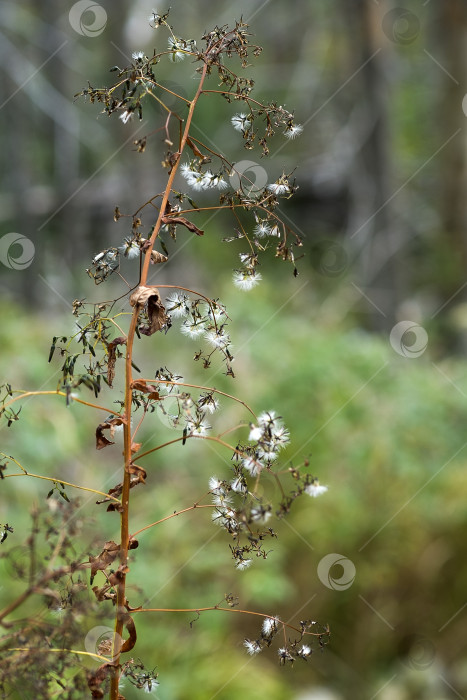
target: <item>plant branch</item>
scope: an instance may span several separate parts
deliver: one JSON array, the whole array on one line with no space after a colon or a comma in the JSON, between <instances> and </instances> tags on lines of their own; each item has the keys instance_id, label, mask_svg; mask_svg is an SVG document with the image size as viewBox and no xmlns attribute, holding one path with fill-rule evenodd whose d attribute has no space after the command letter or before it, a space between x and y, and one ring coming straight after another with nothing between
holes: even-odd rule
<instances>
[{"instance_id":1,"label":"plant branch","mask_svg":"<svg viewBox=\"0 0 467 700\"><path fill-rule=\"evenodd\" d=\"M95 489L77 485L73 483L67 482L59 478L46 477L28 472L19 473L4 475L3 479L4 478L27 476L39 479L46 480L66 486L93 493L97 495L103 496L107 499L110 499L117 503L120 503L120 500L108 494Z\"/></svg>"},{"instance_id":2,"label":"plant branch","mask_svg":"<svg viewBox=\"0 0 467 700\"><path fill-rule=\"evenodd\" d=\"M53 395L67 397L67 393L57 390L54 391L50 390L44 391L21 391L19 396L13 398L2 406L2 411L7 408L18 400L32 396L47 395ZM100 410L102 410L110 414L117 416L119 415L113 410L78 398L72 397L72 401Z\"/></svg>"},{"instance_id":3,"label":"plant branch","mask_svg":"<svg viewBox=\"0 0 467 700\"><path fill-rule=\"evenodd\" d=\"M144 531L149 529L157 525L181 514L195 509L204 508L214 508L218 507L214 504L198 505L200 504L196 503L194 505L173 513L163 518L144 527L130 535L130 539L132 539Z\"/></svg>"},{"instance_id":4,"label":"plant branch","mask_svg":"<svg viewBox=\"0 0 467 700\"><path fill-rule=\"evenodd\" d=\"M158 380L144 378L144 379L139 380L145 382L160 383L186 387L199 389L215 393L224 396L233 400L241 404L252 414L255 419L257 419L257 416L248 404L239 398L222 391L214 388L201 385L197 385L188 383L169 380L165 380L157 379Z\"/></svg>"},{"instance_id":5,"label":"plant branch","mask_svg":"<svg viewBox=\"0 0 467 700\"><path fill-rule=\"evenodd\" d=\"M246 610L230 607L224 607L217 605L214 606L198 608L139 608L131 612L134 613L161 612L187 612L198 613L210 611L219 611L237 613L258 616L267 619L276 619L278 623L284 627L299 633L302 634L302 630L271 615L254 611ZM309 632L307 631L304 633L312 636L323 636L326 632L327 627L324 631L316 632Z\"/></svg>"},{"instance_id":6,"label":"plant branch","mask_svg":"<svg viewBox=\"0 0 467 700\"><path fill-rule=\"evenodd\" d=\"M81 651L72 649L58 648L40 648L16 647L18 648L3 649L2 652L9 652L28 651L26 652L37 651L43 653L63 653L63 652L85 656L88 656L103 662L108 663L109 659L94 653Z\"/></svg>"},{"instance_id":7,"label":"plant branch","mask_svg":"<svg viewBox=\"0 0 467 700\"><path fill-rule=\"evenodd\" d=\"M178 442L190 439L199 439L213 441L227 448L236 454L240 456L244 456L244 453L221 439L215 436L210 436L196 435L192 435L182 436L162 444L143 453L138 455L138 461L143 457L148 455L165 447Z\"/></svg>"}]
</instances>

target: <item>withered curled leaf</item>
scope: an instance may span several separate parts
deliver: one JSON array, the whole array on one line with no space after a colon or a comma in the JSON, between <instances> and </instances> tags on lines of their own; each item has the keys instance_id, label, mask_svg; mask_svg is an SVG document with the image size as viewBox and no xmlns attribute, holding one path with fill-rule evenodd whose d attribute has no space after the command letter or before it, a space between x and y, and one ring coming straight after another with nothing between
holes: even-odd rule
<instances>
[{"instance_id":1,"label":"withered curled leaf","mask_svg":"<svg viewBox=\"0 0 467 700\"><path fill-rule=\"evenodd\" d=\"M203 161L205 157L198 147L194 144L192 140L188 137L186 141L187 144L191 149L196 157L197 157L202 161Z\"/></svg>"},{"instance_id":2,"label":"withered curled leaf","mask_svg":"<svg viewBox=\"0 0 467 700\"><path fill-rule=\"evenodd\" d=\"M130 306L147 307L147 313L149 321L149 325L139 327L139 332L145 335L150 336L161 329L167 324L168 318L161 300L159 292L156 287L140 286L130 295Z\"/></svg>"},{"instance_id":3,"label":"withered curled leaf","mask_svg":"<svg viewBox=\"0 0 467 700\"><path fill-rule=\"evenodd\" d=\"M129 473L135 477L131 480L135 482L133 485L136 485L136 483L145 483L145 478L146 480L147 473L145 469L137 465L132 462L131 461L127 469L128 473ZM133 486L130 484L130 488Z\"/></svg>"},{"instance_id":4,"label":"withered curled leaf","mask_svg":"<svg viewBox=\"0 0 467 700\"><path fill-rule=\"evenodd\" d=\"M134 464L131 462L126 471L131 474L130 485L130 489L141 483L144 484L147 475L146 470L139 466ZM96 504L102 504L110 501L112 497L117 498L121 495L123 488L123 484L120 483L108 490L108 498L106 498L96 501ZM116 511L121 512L123 511L123 507L121 503L117 503L112 499L112 503L107 507L107 511Z\"/></svg>"},{"instance_id":5,"label":"withered curled leaf","mask_svg":"<svg viewBox=\"0 0 467 700\"><path fill-rule=\"evenodd\" d=\"M149 398L157 400L159 399L159 394L158 387L153 384L149 384L142 380L136 380L132 382L131 388L134 390L149 394Z\"/></svg>"},{"instance_id":6,"label":"withered curled leaf","mask_svg":"<svg viewBox=\"0 0 467 700\"><path fill-rule=\"evenodd\" d=\"M97 586L93 586L92 590L98 601L102 602L106 600L116 600L116 593L112 591L112 587L109 583L100 588Z\"/></svg>"},{"instance_id":7,"label":"withered curled leaf","mask_svg":"<svg viewBox=\"0 0 467 700\"><path fill-rule=\"evenodd\" d=\"M92 698L104 698L104 692L101 687L104 682L114 668L112 664L108 663L104 663L96 670L87 674L87 681L89 689L91 693Z\"/></svg>"},{"instance_id":8,"label":"withered curled leaf","mask_svg":"<svg viewBox=\"0 0 467 700\"><path fill-rule=\"evenodd\" d=\"M153 295L157 296L158 300L160 297L159 292L156 287L140 286L130 295L130 305L133 306L138 305L144 307L147 303L149 298Z\"/></svg>"},{"instance_id":9,"label":"withered curled leaf","mask_svg":"<svg viewBox=\"0 0 467 700\"><path fill-rule=\"evenodd\" d=\"M184 217L178 216L162 216L162 224L171 224L182 225L192 232L199 236L204 235L204 231L197 227L195 224Z\"/></svg>"},{"instance_id":10,"label":"withered curled leaf","mask_svg":"<svg viewBox=\"0 0 467 700\"><path fill-rule=\"evenodd\" d=\"M137 638L135 624L133 620L130 615L125 615L124 624L129 634L129 638L125 641L121 648L121 652L127 652L131 650L135 646Z\"/></svg>"},{"instance_id":11,"label":"withered curled leaf","mask_svg":"<svg viewBox=\"0 0 467 700\"><path fill-rule=\"evenodd\" d=\"M107 344L108 355L107 366L107 378L109 386L112 387L113 385L113 380L115 376L116 352L116 347L121 344L126 344L127 339L124 336L116 338Z\"/></svg>"},{"instance_id":12,"label":"withered curled leaf","mask_svg":"<svg viewBox=\"0 0 467 700\"><path fill-rule=\"evenodd\" d=\"M99 424L96 429L96 449L100 450L107 446L107 445L114 444L112 440L110 440L103 434L103 430L110 429L110 437L113 438L114 437L115 427L124 424L124 420L118 417L114 417L109 419L103 423Z\"/></svg>"},{"instance_id":13,"label":"withered curled leaf","mask_svg":"<svg viewBox=\"0 0 467 700\"><path fill-rule=\"evenodd\" d=\"M165 255L154 249L151 252L151 263L156 264L166 262L168 259L168 255ZM141 252L145 253L147 251L151 244L150 240L146 239L141 239L141 244L140 246Z\"/></svg>"},{"instance_id":14,"label":"withered curled leaf","mask_svg":"<svg viewBox=\"0 0 467 700\"><path fill-rule=\"evenodd\" d=\"M113 562L120 552L120 545L119 545L113 541L109 541L104 544L104 547L101 553L94 558L91 554L89 557L89 561L91 564L91 585L98 570L104 570Z\"/></svg>"},{"instance_id":15,"label":"withered curled leaf","mask_svg":"<svg viewBox=\"0 0 467 700\"><path fill-rule=\"evenodd\" d=\"M167 261L168 257L165 255L159 252L160 251L153 250L151 253L151 262L154 264L159 264Z\"/></svg>"},{"instance_id":16,"label":"withered curled leaf","mask_svg":"<svg viewBox=\"0 0 467 700\"><path fill-rule=\"evenodd\" d=\"M130 570L128 566L121 564L117 569L109 574L108 579L109 583L113 586L117 586L121 582L123 581L125 576Z\"/></svg>"}]
</instances>

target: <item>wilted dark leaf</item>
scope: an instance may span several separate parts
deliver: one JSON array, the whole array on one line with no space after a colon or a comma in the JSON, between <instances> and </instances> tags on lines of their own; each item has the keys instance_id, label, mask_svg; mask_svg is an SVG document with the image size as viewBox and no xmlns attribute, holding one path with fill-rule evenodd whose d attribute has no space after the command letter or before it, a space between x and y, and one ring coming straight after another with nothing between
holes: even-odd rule
<instances>
[{"instance_id":1,"label":"wilted dark leaf","mask_svg":"<svg viewBox=\"0 0 467 700\"><path fill-rule=\"evenodd\" d=\"M108 355L107 366L107 381L109 386L112 387L113 385L113 380L115 376L116 352L116 347L121 344L126 344L126 337L118 337L113 340L107 344Z\"/></svg>"},{"instance_id":2,"label":"wilted dark leaf","mask_svg":"<svg viewBox=\"0 0 467 700\"><path fill-rule=\"evenodd\" d=\"M120 545L119 545L112 541L107 541L104 545L102 552L97 557L89 556L89 561L91 564L91 584L98 570L104 570L113 562L120 552Z\"/></svg>"},{"instance_id":3,"label":"wilted dark leaf","mask_svg":"<svg viewBox=\"0 0 467 700\"><path fill-rule=\"evenodd\" d=\"M168 318L165 312L165 308L162 303L158 289L155 287L139 286L130 297L130 306L136 305L142 307L147 306L147 312L149 320L149 326L139 326L139 331L145 335L150 336L164 327L167 323Z\"/></svg>"},{"instance_id":4,"label":"wilted dark leaf","mask_svg":"<svg viewBox=\"0 0 467 700\"><path fill-rule=\"evenodd\" d=\"M195 233L196 235L200 236L204 235L204 231L200 229L193 223L188 220L184 217L164 216L163 215L162 220L162 224L175 224L182 225L190 231Z\"/></svg>"},{"instance_id":5,"label":"wilted dark leaf","mask_svg":"<svg viewBox=\"0 0 467 700\"><path fill-rule=\"evenodd\" d=\"M147 474L146 470L136 464L130 463L129 467L128 468L128 473L132 474L133 475L137 475L139 483L145 483L145 481ZM130 489L131 487L132 485L130 485Z\"/></svg>"},{"instance_id":6,"label":"wilted dark leaf","mask_svg":"<svg viewBox=\"0 0 467 700\"><path fill-rule=\"evenodd\" d=\"M105 600L115 600L117 594L111 590L113 587L108 584L100 588L98 586L94 586L92 589L98 601L101 602Z\"/></svg>"},{"instance_id":7,"label":"wilted dark leaf","mask_svg":"<svg viewBox=\"0 0 467 700\"><path fill-rule=\"evenodd\" d=\"M92 672L88 674L87 681L89 689L90 689L92 698L104 698L104 692L101 687L101 686L109 675L114 667L109 663L105 663L100 666L97 670Z\"/></svg>"},{"instance_id":8,"label":"wilted dark leaf","mask_svg":"<svg viewBox=\"0 0 467 700\"><path fill-rule=\"evenodd\" d=\"M159 394L157 386L152 384L148 384L144 381L140 380L136 380L132 382L132 389L136 391L140 391L142 393L148 393L150 399L159 400Z\"/></svg>"},{"instance_id":9,"label":"wilted dark leaf","mask_svg":"<svg viewBox=\"0 0 467 700\"><path fill-rule=\"evenodd\" d=\"M126 628L129 633L129 637L124 643L121 648L121 652L127 652L131 650L135 646L137 638L135 625L133 619L129 615L125 617L124 623Z\"/></svg>"},{"instance_id":10,"label":"wilted dark leaf","mask_svg":"<svg viewBox=\"0 0 467 700\"><path fill-rule=\"evenodd\" d=\"M116 426L124 424L124 421L120 418L116 417L98 425L96 429L96 449L100 450L109 445L114 443L110 440L103 434L103 430L107 429L111 429L111 437L113 437L113 433Z\"/></svg>"}]
</instances>

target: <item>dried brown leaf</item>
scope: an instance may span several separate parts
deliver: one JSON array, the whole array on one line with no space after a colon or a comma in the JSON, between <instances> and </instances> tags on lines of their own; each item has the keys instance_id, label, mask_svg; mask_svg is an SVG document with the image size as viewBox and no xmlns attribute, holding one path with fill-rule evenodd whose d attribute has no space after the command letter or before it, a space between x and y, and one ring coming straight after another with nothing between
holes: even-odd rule
<instances>
[{"instance_id":1,"label":"dried brown leaf","mask_svg":"<svg viewBox=\"0 0 467 700\"><path fill-rule=\"evenodd\" d=\"M120 551L120 545L112 541L109 541L104 544L104 547L101 553L95 557L89 555L89 561L91 564L91 584L98 570L105 570L117 557Z\"/></svg>"},{"instance_id":2,"label":"dried brown leaf","mask_svg":"<svg viewBox=\"0 0 467 700\"><path fill-rule=\"evenodd\" d=\"M179 217L173 216L162 216L162 224L171 224L182 225L190 231L195 233L196 235L200 236L204 235L204 231L198 228L195 224L184 217L178 216Z\"/></svg>"},{"instance_id":3,"label":"dried brown leaf","mask_svg":"<svg viewBox=\"0 0 467 700\"><path fill-rule=\"evenodd\" d=\"M191 149L196 157L201 158L199 159L204 160L204 156L203 154L190 138L187 138L186 142L187 144Z\"/></svg>"},{"instance_id":4,"label":"dried brown leaf","mask_svg":"<svg viewBox=\"0 0 467 700\"><path fill-rule=\"evenodd\" d=\"M158 251L152 249L151 254L151 262L154 264L159 264L167 261L168 257Z\"/></svg>"},{"instance_id":5,"label":"dried brown leaf","mask_svg":"<svg viewBox=\"0 0 467 700\"><path fill-rule=\"evenodd\" d=\"M91 692L92 698L104 698L104 692L101 687L101 686L110 674L114 668L112 664L108 663L104 663L96 670L92 672L88 673L87 680L88 686Z\"/></svg>"},{"instance_id":6,"label":"dried brown leaf","mask_svg":"<svg viewBox=\"0 0 467 700\"><path fill-rule=\"evenodd\" d=\"M128 566L120 563L120 566L108 576L108 581L112 586L116 586L123 581L125 576L130 570Z\"/></svg>"},{"instance_id":7,"label":"dried brown leaf","mask_svg":"<svg viewBox=\"0 0 467 700\"><path fill-rule=\"evenodd\" d=\"M145 478L146 480L147 473L145 469L139 466L132 463L128 466L128 472L133 475L136 475L137 477L138 482L143 483L145 483ZM131 489L131 484L130 487Z\"/></svg>"},{"instance_id":8,"label":"dried brown leaf","mask_svg":"<svg viewBox=\"0 0 467 700\"><path fill-rule=\"evenodd\" d=\"M124 622L126 628L130 636L124 643L121 648L121 652L127 652L131 650L135 646L137 638L136 632L136 628L133 620L130 615L126 615Z\"/></svg>"},{"instance_id":9,"label":"dried brown leaf","mask_svg":"<svg viewBox=\"0 0 467 700\"><path fill-rule=\"evenodd\" d=\"M110 429L111 433L110 434L111 438L113 438L115 429L116 426L123 425L125 421L122 418L116 417L110 419L105 422L98 425L96 429L96 449L100 450L109 445L114 443L110 440L103 434L103 430Z\"/></svg>"},{"instance_id":10,"label":"dried brown leaf","mask_svg":"<svg viewBox=\"0 0 467 700\"><path fill-rule=\"evenodd\" d=\"M107 344L108 355L107 366L107 378L110 388L113 384L113 380L115 376L116 352L116 347L121 344L125 344L127 340L124 336L113 339L110 343Z\"/></svg>"},{"instance_id":11,"label":"dried brown leaf","mask_svg":"<svg viewBox=\"0 0 467 700\"><path fill-rule=\"evenodd\" d=\"M130 297L130 305L133 306L147 307L147 313L149 321L149 326L139 326L140 333L149 336L160 330L166 325L168 318L163 305L161 299L158 289L155 287L139 286Z\"/></svg>"},{"instance_id":12,"label":"dried brown leaf","mask_svg":"<svg viewBox=\"0 0 467 700\"><path fill-rule=\"evenodd\" d=\"M100 588L98 586L94 586L92 589L98 601L102 602L106 600L116 600L116 593L111 591L112 586L108 584Z\"/></svg>"},{"instance_id":13,"label":"dried brown leaf","mask_svg":"<svg viewBox=\"0 0 467 700\"><path fill-rule=\"evenodd\" d=\"M132 382L131 388L136 391L140 391L140 392L149 394L149 398L157 400L160 398L159 394L158 387L152 384L148 384L142 380L136 380Z\"/></svg>"}]
</instances>

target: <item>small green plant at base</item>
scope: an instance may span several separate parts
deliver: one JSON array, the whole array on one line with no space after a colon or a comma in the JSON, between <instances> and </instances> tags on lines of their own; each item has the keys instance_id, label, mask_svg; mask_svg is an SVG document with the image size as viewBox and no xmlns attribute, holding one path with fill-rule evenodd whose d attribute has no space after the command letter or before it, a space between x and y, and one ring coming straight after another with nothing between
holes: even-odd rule
<instances>
[{"instance_id":1,"label":"small green plant at base","mask_svg":"<svg viewBox=\"0 0 467 700\"><path fill-rule=\"evenodd\" d=\"M291 197L297 188L290 172L269 183L262 168L233 163L192 135L193 116L200 99L219 99L242 104L243 111L231 115L232 129L240 133L248 150L258 145L267 157L269 141L276 132L293 139L303 131L291 112L274 102L264 103L252 98L253 80L237 75L230 66L237 58L245 69L251 55L258 56L262 50L251 42L247 25L240 21L232 28L216 27L202 37L203 46L175 35L166 14L152 14L151 26L168 34L165 48L149 57L142 52L134 53L129 68L113 67L117 82L109 88L86 87L79 95L102 106L107 115L117 114L124 124L141 118L147 101L155 100L166 116L161 128L135 141L136 150L143 154L151 141L163 142L163 163L167 176L166 187L128 215L115 208L114 219L129 218L131 232L120 245L97 252L87 272L97 285L119 276L126 290L115 300L90 303L83 299L72 302L77 329L72 335L53 337L48 362L61 361L61 378L57 390L21 392L5 383L0 394L1 413L10 428L20 419L21 399L42 395L61 397L67 407L79 402L100 415L96 428L96 450L112 445L117 431L123 431L122 480L105 493L90 487L32 473L11 456L2 453L1 479L27 477L49 481L48 499L55 495L53 512L44 516L36 512L25 552L32 564L22 574L28 584L24 592L0 613L0 621L6 632L1 641L0 680L6 689L9 677L18 667L39 668L45 653L52 658L35 689L37 697L83 697L83 680L74 679L70 690L66 661L81 656L100 662L98 667L87 672L86 683L92 698L122 699L121 679L149 693L158 687L158 672L130 654L137 650L137 618L142 614L219 611L258 616L258 637L244 640L245 651L253 656L280 639L276 653L281 665L310 658L314 641L322 649L330 636L328 628L308 618L292 625L274 614L240 609L236 597L229 594L213 606L170 609L144 607L128 597L131 564L141 533L192 510L209 511L214 525L224 530L235 568L242 572L256 559L267 558L269 543L277 536L270 524L271 515L286 516L294 500L304 493L314 498L327 491L309 471L307 459L300 465L280 464L280 452L289 442L289 433L276 411L255 412L245 401L215 387L187 382L170 367L156 368L152 377L140 377L136 350L153 350L158 333L173 334L175 325L186 339L202 344L193 359L207 369L220 356L226 375L234 378L228 311L219 299L208 297L182 283L149 285L150 266L164 265L181 230L202 237L204 233L190 218L201 211L229 211L235 220L234 232L224 241L241 245L238 267L233 274L233 284L246 292L260 283L259 258L273 249L275 256L295 267L295 250L301 246L300 239L276 212L281 199ZM180 449L191 440L211 441L231 455L231 471L222 478L211 476L201 499L135 531L130 530L130 506L146 483L148 458L156 458L159 450L178 443ZM120 542L106 541L85 561L75 555L78 532L67 528L69 511L78 506L69 499L70 488L97 494L97 504L120 519ZM113 633L102 638L93 651L76 647L78 619L88 605L79 594L87 588L87 571L95 605L100 604L113 619ZM163 61L181 62L184 58L195 64L199 82L191 100L163 86L157 79L158 64ZM61 624L53 626L25 621L12 627L8 617L34 595L46 597L49 606L64 614ZM177 435L146 451L138 438L143 424L155 414ZM241 423L216 435L211 424L223 398L241 406L248 416ZM271 474L280 492L280 502L272 504L259 495L262 475ZM45 526L51 553L40 566L35 560L36 539ZM122 257L140 264L134 281L127 281L121 270ZM218 203L201 207L193 198L204 191L218 194ZM14 523L2 525L2 542L14 531ZM101 395L114 396L112 407L101 402ZM82 389L91 392L90 401L80 397ZM165 104L168 99L181 103L176 109ZM175 187L177 174L181 174L181 190Z\"/></svg>"}]
</instances>

